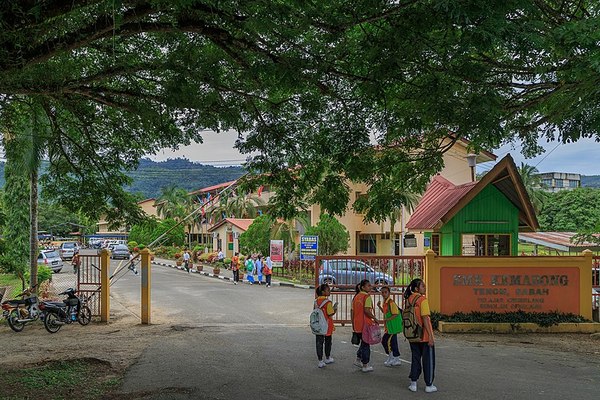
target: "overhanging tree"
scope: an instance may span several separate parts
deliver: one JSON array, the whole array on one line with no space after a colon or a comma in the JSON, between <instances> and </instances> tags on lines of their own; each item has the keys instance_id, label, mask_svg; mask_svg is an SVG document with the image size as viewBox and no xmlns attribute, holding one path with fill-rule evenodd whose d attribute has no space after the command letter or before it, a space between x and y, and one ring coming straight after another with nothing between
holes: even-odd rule
<instances>
[{"instance_id":1,"label":"overhanging tree","mask_svg":"<svg viewBox=\"0 0 600 400\"><path fill-rule=\"evenodd\" d=\"M396 183L406 192L421 192L432 174L442 169L442 154L457 140L468 138L475 151L518 138L524 142L527 154L536 153L538 136L569 142L583 136L598 137L600 116L597 107L598 3L592 1L568 2L549 0L451 0L443 2L354 1L296 2L101 0L81 2L3 2L0 6L0 110L22 98L37 98L52 128L49 143L50 172L41 179L46 192L68 206L114 217L139 215L138 209L119 187L127 181L121 170L135 167L140 155L200 139L201 129L235 129L242 135L238 147L245 153L259 152L247 166L278 191L274 203L277 214L289 219L307 195L331 214L343 214L349 200L347 181L366 182L386 170L381 179Z\"/></svg>"},{"instance_id":2,"label":"overhanging tree","mask_svg":"<svg viewBox=\"0 0 600 400\"><path fill-rule=\"evenodd\" d=\"M314 235L318 236L318 249L319 255L334 255L347 250L349 245L350 235L346 227L335 218L327 214L322 214L316 226L309 227L306 232L307 235Z\"/></svg>"}]
</instances>

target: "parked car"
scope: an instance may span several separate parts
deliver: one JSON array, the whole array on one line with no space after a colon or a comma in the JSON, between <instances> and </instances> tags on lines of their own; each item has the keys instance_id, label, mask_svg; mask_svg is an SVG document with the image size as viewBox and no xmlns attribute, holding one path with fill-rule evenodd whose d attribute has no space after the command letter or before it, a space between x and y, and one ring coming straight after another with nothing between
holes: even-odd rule
<instances>
[{"instance_id":1,"label":"parked car","mask_svg":"<svg viewBox=\"0 0 600 400\"><path fill-rule=\"evenodd\" d=\"M367 279L372 283L379 285L392 285L394 281L393 277L382 272L377 272L372 267L359 260L342 259L338 260L325 260L322 264L319 278L320 284L325 283L338 286L347 286L352 288L362 280Z\"/></svg>"},{"instance_id":2,"label":"parked car","mask_svg":"<svg viewBox=\"0 0 600 400\"><path fill-rule=\"evenodd\" d=\"M65 242L61 244L60 251L60 256L61 256L63 260L70 260L74 257L75 250L79 250L79 245L75 242Z\"/></svg>"},{"instance_id":3,"label":"parked car","mask_svg":"<svg viewBox=\"0 0 600 400\"><path fill-rule=\"evenodd\" d=\"M62 269L64 265L62 260L57 250L42 250L38 256L38 265L43 265L47 266L52 269L54 273L59 273Z\"/></svg>"},{"instance_id":4,"label":"parked car","mask_svg":"<svg viewBox=\"0 0 600 400\"><path fill-rule=\"evenodd\" d=\"M130 254L128 246L123 244L116 244L118 245L114 245L113 249L111 251L111 259L115 259L119 258L124 259L129 259Z\"/></svg>"}]
</instances>

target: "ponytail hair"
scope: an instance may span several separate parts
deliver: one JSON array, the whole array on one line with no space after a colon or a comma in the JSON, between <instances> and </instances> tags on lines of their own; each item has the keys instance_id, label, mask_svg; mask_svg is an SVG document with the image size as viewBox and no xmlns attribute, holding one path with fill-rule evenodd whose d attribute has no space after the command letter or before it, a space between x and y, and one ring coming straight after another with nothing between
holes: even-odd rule
<instances>
[{"instance_id":1,"label":"ponytail hair","mask_svg":"<svg viewBox=\"0 0 600 400\"><path fill-rule=\"evenodd\" d=\"M420 285L423 281L421 278L414 278L406 288L406 289L403 296L406 301L413 293L417 292Z\"/></svg>"},{"instance_id":2,"label":"ponytail hair","mask_svg":"<svg viewBox=\"0 0 600 400\"><path fill-rule=\"evenodd\" d=\"M329 287L327 283L326 285L325 283L320 285L316 288L316 292L317 296L323 296L324 293L327 288Z\"/></svg>"}]
</instances>

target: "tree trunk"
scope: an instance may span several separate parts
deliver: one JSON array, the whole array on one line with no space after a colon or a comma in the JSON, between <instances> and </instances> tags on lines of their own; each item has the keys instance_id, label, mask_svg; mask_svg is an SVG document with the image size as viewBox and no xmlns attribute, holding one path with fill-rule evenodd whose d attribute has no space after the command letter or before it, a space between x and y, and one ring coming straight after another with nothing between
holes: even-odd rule
<instances>
[{"instance_id":1,"label":"tree trunk","mask_svg":"<svg viewBox=\"0 0 600 400\"><path fill-rule=\"evenodd\" d=\"M396 219L394 215L390 215L390 230L391 250L391 255L395 256L395 246L396 242L395 235L395 227Z\"/></svg>"},{"instance_id":2,"label":"tree trunk","mask_svg":"<svg viewBox=\"0 0 600 400\"><path fill-rule=\"evenodd\" d=\"M36 170L31 172L30 177L30 287L36 287L38 279L38 267L37 263L38 251L38 222L37 218L38 208L38 171Z\"/></svg>"}]
</instances>

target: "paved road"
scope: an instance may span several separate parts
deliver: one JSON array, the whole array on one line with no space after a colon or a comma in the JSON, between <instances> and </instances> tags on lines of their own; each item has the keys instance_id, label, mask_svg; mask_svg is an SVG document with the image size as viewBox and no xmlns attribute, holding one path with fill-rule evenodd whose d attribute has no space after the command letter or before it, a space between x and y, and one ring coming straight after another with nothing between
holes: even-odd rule
<instances>
[{"instance_id":1,"label":"paved road","mask_svg":"<svg viewBox=\"0 0 600 400\"><path fill-rule=\"evenodd\" d=\"M352 366L355 349L349 342L350 332L348 328L339 328L334 335L334 363L321 370L317 368L313 337L307 326L307 318L312 302L310 291L290 288L240 285L161 267L153 267L153 302L155 323L171 324L177 333L156 341L127 372L121 390L130 398L163 399L386 399L437 396L446 399L562 399L566 398L597 399L600 394L600 359L580 359L578 355L541 350L528 345L510 346L473 340L467 341L446 337L438 340L436 347L438 361L435 381L440 390L437 394L424 394L421 380L419 394L407 391L408 363L394 369L382 366L384 356L378 346L372 360L376 371L365 375ZM113 285L113 296L137 313L139 309L139 277L128 274ZM401 346L401 358L409 359L408 346L403 342Z\"/></svg>"}]
</instances>

